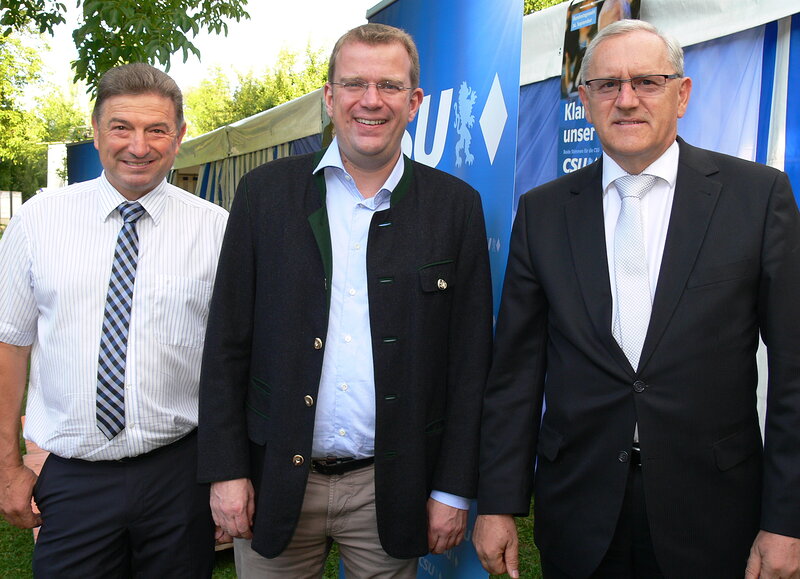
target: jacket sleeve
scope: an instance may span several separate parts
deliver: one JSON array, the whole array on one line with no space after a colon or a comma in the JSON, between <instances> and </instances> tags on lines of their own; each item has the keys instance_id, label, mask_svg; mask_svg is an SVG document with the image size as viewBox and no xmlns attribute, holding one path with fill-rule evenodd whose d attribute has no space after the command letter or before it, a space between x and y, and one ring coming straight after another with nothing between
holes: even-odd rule
<instances>
[{"instance_id":1,"label":"jacket sleeve","mask_svg":"<svg viewBox=\"0 0 800 579\"><path fill-rule=\"evenodd\" d=\"M485 394L481 430L478 514L507 514L524 515L529 512L533 482L538 430L542 408L547 340L547 301L534 269L529 248L528 195L521 197L511 237L509 254L495 339L494 356Z\"/></svg>"},{"instance_id":2,"label":"jacket sleeve","mask_svg":"<svg viewBox=\"0 0 800 579\"><path fill-rule=\"evenodd\" d=\"M245 400L250 371L256 281L255 256L250 204L252 200L247 174L240 183L233 201L221 252L209 314L199 388L198 463L198 476L200 483L249 477L249 447L245 414Z\"/></svg>"},{"instance_id":3,"label":"jacket sleeve","mask_svg":"<svg viewBox=\"0 0 800 579\"><path fill-rule=\"evenodd\" d=\"M800 304L798 298L800 287L800 215L786 174L778 173L773 183L767 211L762 248L762 271L759 289L759 319L761 335L767 347L769 373L765 433L762 508L762 530L794 537L800 537Z\"/></svg>"},{"instance_id":4,"label":"jacket sleeve","mask_svg":"<svg viewBox=\"0 0 800 579\"><path fill-rule=\"evenodd\" d=\"M450 314L445 429L433 481L433 489L468 498L476 497L477 463L482 398L491 355L492 321L492 304L491 281L484 216L479 194L473 191L473 204L468 213L466 228L458 255L456 276L458 280Z\"/></svg>"}]
</instances>

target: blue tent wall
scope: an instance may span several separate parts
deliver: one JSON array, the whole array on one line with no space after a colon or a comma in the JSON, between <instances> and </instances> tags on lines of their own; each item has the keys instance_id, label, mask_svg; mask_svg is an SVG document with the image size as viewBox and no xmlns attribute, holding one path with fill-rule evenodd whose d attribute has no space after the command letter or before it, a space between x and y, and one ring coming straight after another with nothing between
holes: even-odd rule
<instances>
[{"instance_id":1,"label":"blue tent wall","mask_svg":"<svg viewBox=\"0 0 800 579\"><path fill-rule=\"evenodd\" d=\"M686 75L693 77L694 85L687 113L679 122L679 134L692 144L762 162L766 159L766 143L772 94L772 75L774 68L776 23L771 23L685 48ZM521 87L515 194L515 204L521 194L556 177L558 120L560 92L559 78L555 77ZM800 91L790 89L786 133L786 167L796 192L800 192ZM800 80L800 14L792 18L792 36L789 87L797 87Z\"/></svg>"}]
</instances>

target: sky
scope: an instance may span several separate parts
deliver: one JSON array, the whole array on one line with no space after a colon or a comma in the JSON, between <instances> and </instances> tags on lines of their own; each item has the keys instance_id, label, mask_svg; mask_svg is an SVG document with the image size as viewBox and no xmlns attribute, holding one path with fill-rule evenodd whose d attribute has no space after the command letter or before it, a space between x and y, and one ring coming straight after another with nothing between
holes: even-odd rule
<instances>
[{"instance_id":1,"label":"sky","mask_svg":"<svg viewBox=\"0 0 800 579\"><path fill-rule=\"evenodd\" d=\"M220 66L235 82L238 72L245 73L250 71L261 73L274 64L281 49L286 48L295 52L303 53L309 41L313 50L323 49L327 56L338 38L350 28L366 23L366 11L377 4L379 0L249 0L246 9L252 18L238 22L229 22L228 36L201 34L192 40L201 53L201 61L192 55L183 64L181 53L174 55L169 73L184 92L199 85L215 66ZM78 56L72 41L72 30L76 27L77 15L72 2L67 2L69 11L67 23L58 27L53 38L47 41L52 48L45 58L46 78L58 87L66 87L73 76L69 63Z\"/></svg>"}]
</instances>

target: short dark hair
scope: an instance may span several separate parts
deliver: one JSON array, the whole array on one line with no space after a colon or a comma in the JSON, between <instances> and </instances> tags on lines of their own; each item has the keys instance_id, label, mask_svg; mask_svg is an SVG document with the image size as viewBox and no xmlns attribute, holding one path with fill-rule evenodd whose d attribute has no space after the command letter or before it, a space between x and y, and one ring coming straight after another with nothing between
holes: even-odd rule
<instances>
[{"instance_id":1,"label":"short dark hair","mask_svg":"<svg viewBox=\"0 0 800 579\"><path fill-rule=\"evenodd\" d=\"M131 63L112 68L103 74L98 85L97 96L92 115L95 121L99 122L102 106L106 100L114 96L129 95L155 94L168 99L174 104L176 116L176 129L180 130L185 124L183 112L183 97L180 89L173 79L165 73L146 63Z\"/></svg>"},{"instance_id":2,"label":"short dark hair","mask_svg":"<svg viewBox=\"0 0 800 579\"><path fill-rule=\"evenodd\" d=\"M414 41L410 35L402 29L378 23L369 23L352 29L339 38L333 49L329 60L328 73L328 81L334 81L335 67L335 61L342 47L347 43L358 42L373 46L398 43L404 47L411 61L410 76L412 88L418 88L420 76L420 64L418 51Z\"/></svg>"}]
</instances>

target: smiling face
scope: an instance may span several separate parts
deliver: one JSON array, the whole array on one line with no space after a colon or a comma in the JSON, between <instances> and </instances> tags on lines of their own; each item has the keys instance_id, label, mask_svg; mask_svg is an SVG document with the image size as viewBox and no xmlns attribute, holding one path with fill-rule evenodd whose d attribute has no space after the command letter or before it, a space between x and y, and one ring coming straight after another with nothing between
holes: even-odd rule
<instances>
[{"instance_id":1,"label":"smiling face","mask_svg":"<svg viewBox=\"0 0 800 579\"><path fill-rule=\"evenodd\" d=\"M367 172L379 171L393 165L400 154L402 137L408 123L414 119L423 98L423 91L419 88L392 96L383 95L373 84L361 95L352 95L338 86L326 84L324 90L327 111L334 124L340 150L346 168ZM411 86L410 72L411 60L400 42L372 45L359 42L348 42L342 46L336 58L335 69L336 78L329 80L337 82L359 80L370 83L386 81L406 87Z\"/></svg>"},{"instance_id":2,"label":"smiling face","mask_svg":"<svg viewBox=\"0 0 800 579\"><path fill-rule=\"evenodd\" d=\"M98 118L92 120L94 131L94 143L109 182L124 196L130 200L138 199L155 188L171 169L187 126L176 127L175 104L168 98L152 93L142 94L113 96L104 101Z\"/></svg>"},{"instance_id":3,"label":"smiling face","mask_svg":"<svg viewBox=\"0 0 800 579\"><path fill-rule=\"evenodd\" d=\"M691 79L686 77L668 80L663 93L644 97L638 96L628 83L624 83L616 98L605 100L596 97L584 86L580 87L580 98L585 107L587 119L594 125L605 152L630 174L638 174L658 158L674 142L677 135L677 120L685 114L691 90ZM635 31L617 36L610 36L597 45L591 64L591 70L585 71L585 78L627 78L651 74L671 74L675 72L669 61L666 46L658 36L644 31Z\"/></svg>"}]
</instances>

